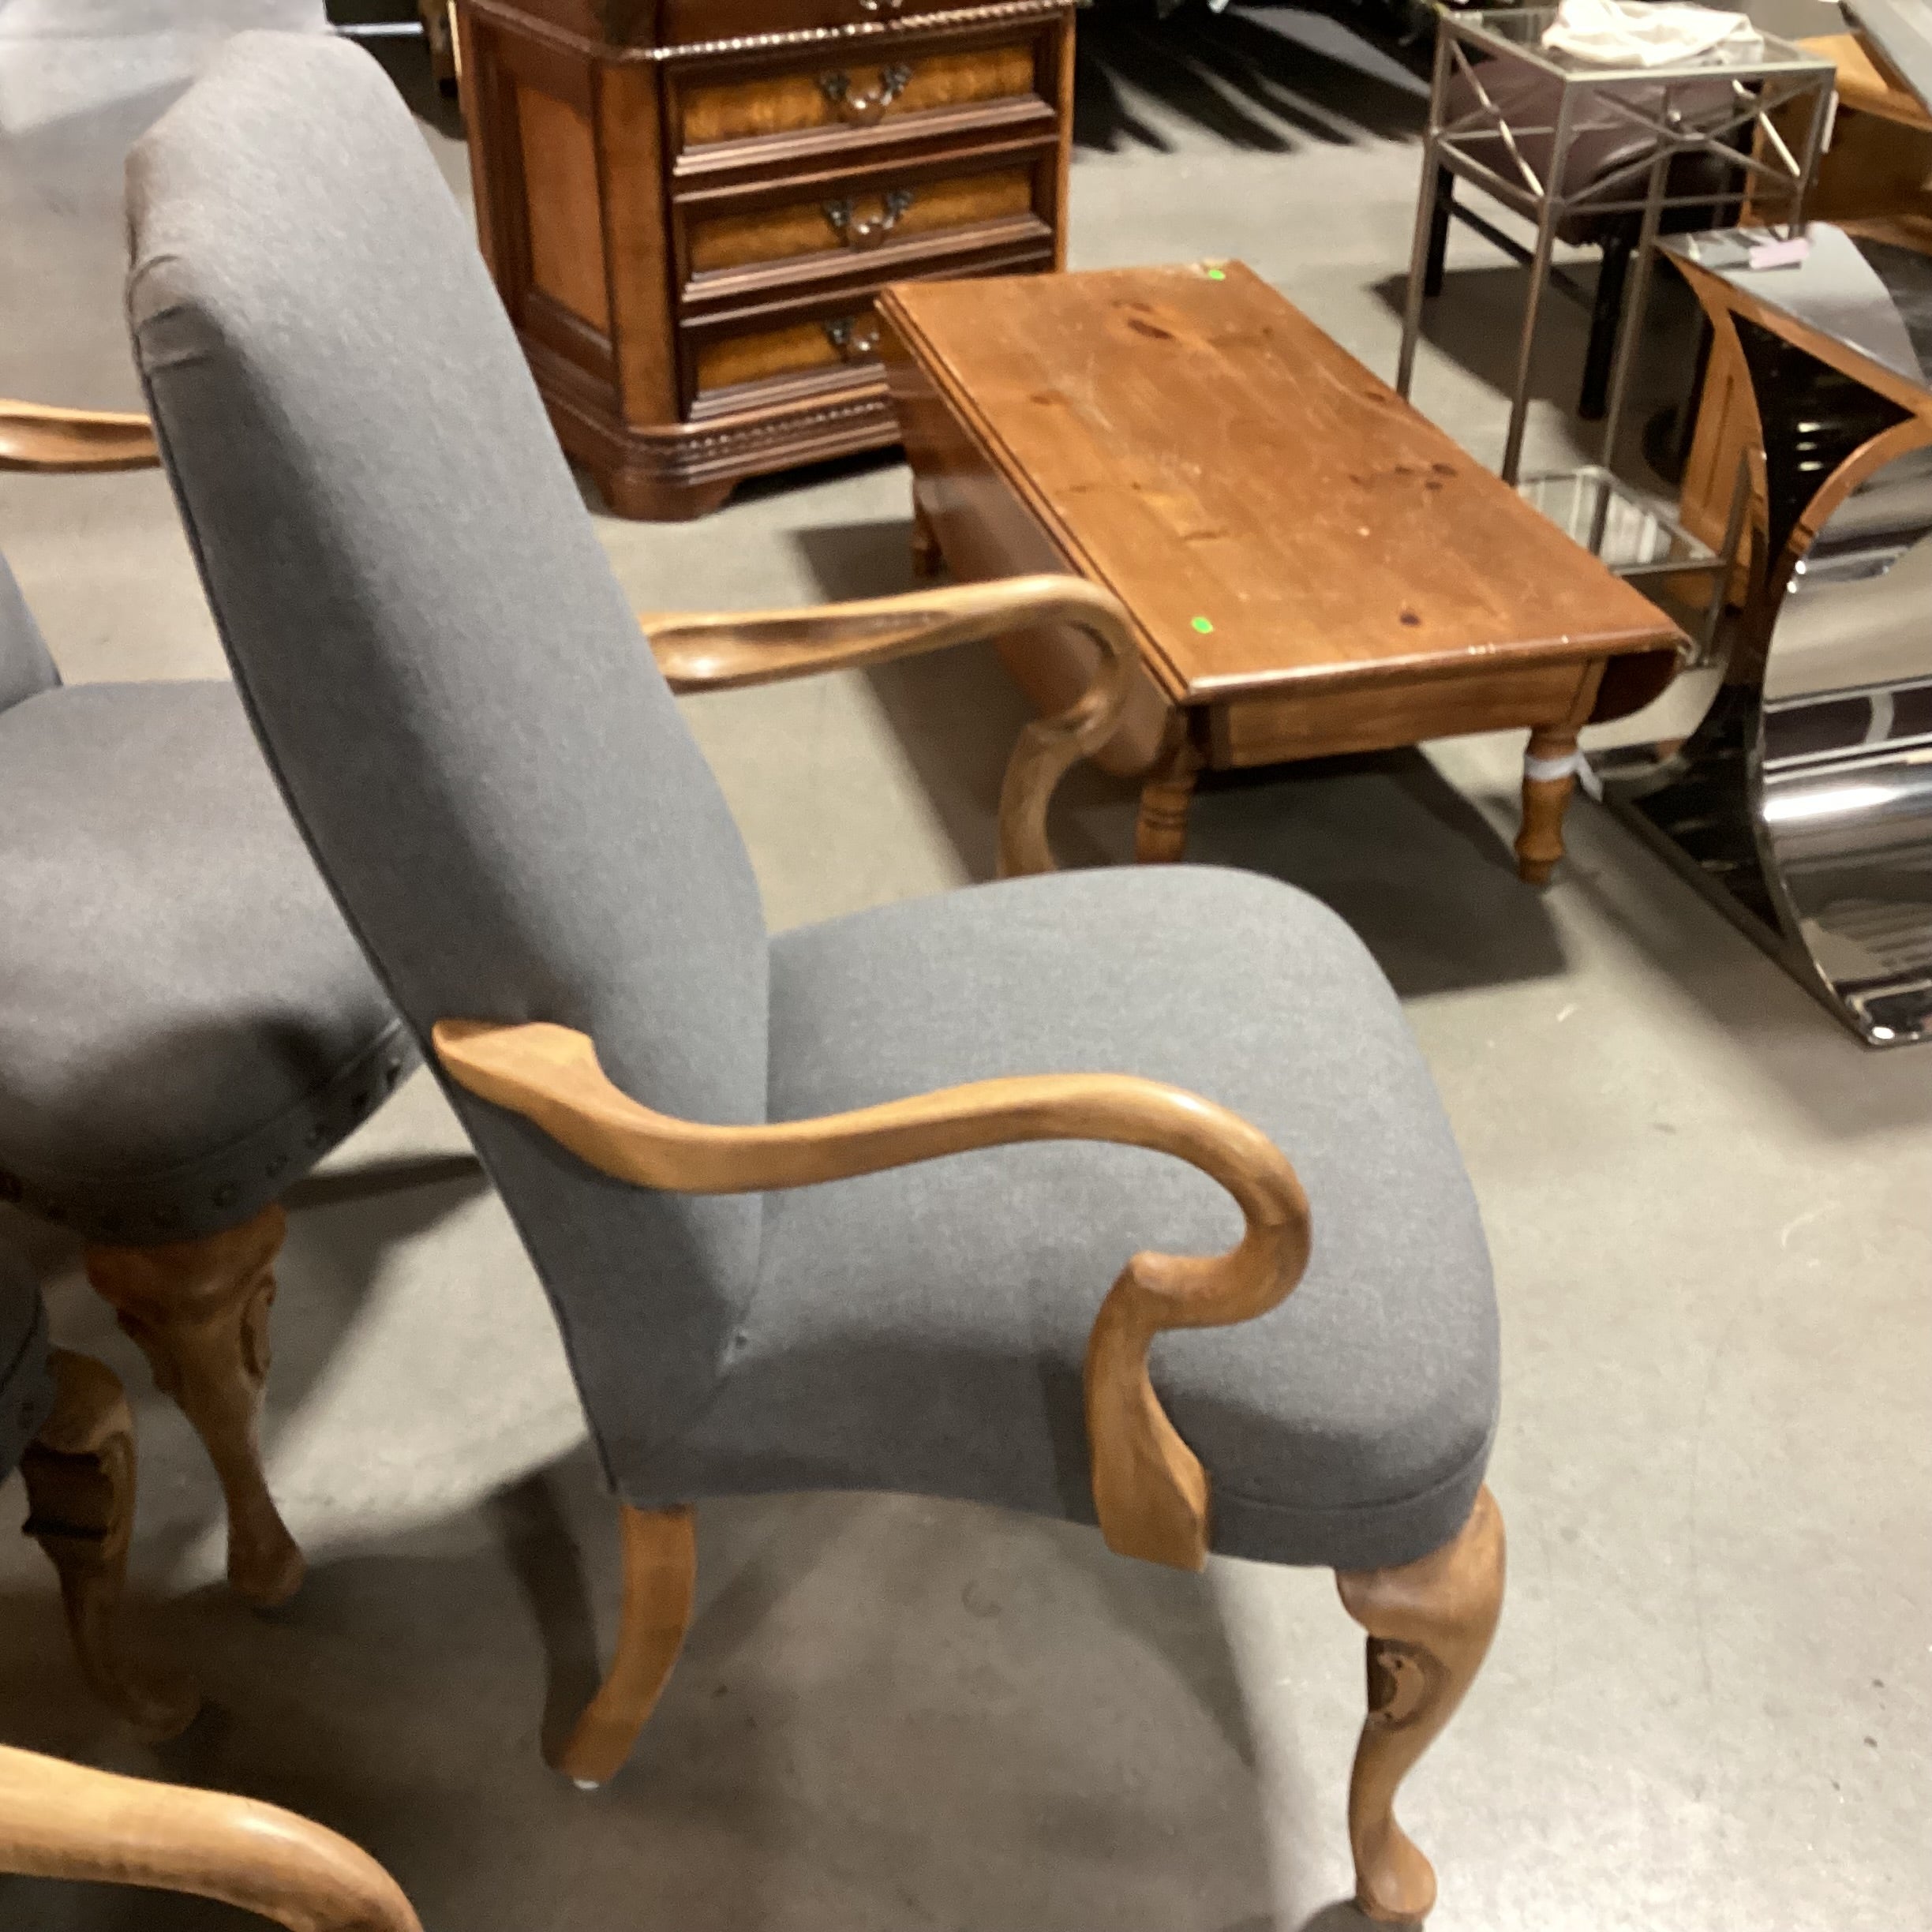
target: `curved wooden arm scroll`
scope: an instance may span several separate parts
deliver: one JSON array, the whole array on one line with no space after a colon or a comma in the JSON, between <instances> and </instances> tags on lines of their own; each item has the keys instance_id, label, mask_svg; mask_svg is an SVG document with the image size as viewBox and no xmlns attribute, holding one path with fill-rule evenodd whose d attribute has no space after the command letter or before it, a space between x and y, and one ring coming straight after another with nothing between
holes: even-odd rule
<instances>
[{"instance_id":1,"label":"curved wooden arm scroll","mask_svg":"<svg viewBox=\"0 0 1932 1932\"><path fill-rule=\"evenodd\" d=\"M672 1192L721 1193L777 1190L865 1174L978 1148L1039 1140L1090 1140L1148 1148L1185 1159L1226 1188L1247 1223L1240 1243L1219 1257L1140 1253L1131 1257L1101 1305L1086 1351L1085 1401L1097 1517L1108 1544L1120 1553L1191 1570L1204 1564L1210 1537L1207 1474L1163 1412L1148 1378L1148 1348L1162 1329L1232 1324L1264 1314L1288 1295L1305 1267L1310 1239L1308 1204L1291 1163L1261 1132L1225 1108L1177 1088L1125 1075L1050 1075L987 1080L825 1118L746 1127L695 1125L657 1113L627 1096L605 1076L587 1035L548 1023L507 1025L445 1018L432 1035L440 1062L466 1091L528 1118L588 1164L616 1179Z\"/></svg>"},{"instance_id":2,"label":"curved wooden arm scroll","mask_svg":"<svg viewBox=\"0 0 1932 1932\"><path fill-rule=\"evenodd\" d=\"M1130 692L1138 657L1130 619L1112 593L1075 575L1041 575L953 586L900 596L792 611L653 615L639 617L661 669L675 690L687 692L739 688L829 670L867 666L1039 626L1062 624L1084 631L1099 646L1102 658L1092 681L1073 707L1054 717L1032 721L1024 728L1007 769L999 805L1000 873L1013 876L1054 870L1045 822L1051 796L1060 780L1079 758L1098 751L1112 736Z\"/></svg>"},{"instance_id":3,"label":"curved wooden arm scroll","mask_svg":"<svg viewBox=\"0 0 1932 1932\"><path fill-rule=\"evenodd\" d=\"M297 1932L421 1932L417 1918L397 1885L376 1861L343 1837L297 1815L244 1798L122 1777L0 1746L0 1873L156 1888L216 1900L259 1914Z\"/></svg>"},{"instance_id":4,"label":"curved wooden arm scroll","mask_svg":"<svg viewBox=\"0 0 1932 1932\"><path fill-rule=\"evenodd\" d=\"M0 470L103 471L154 466L160 459L149 417L142 414L72 410L0 397Z\"/></svg>"}]
</instances>

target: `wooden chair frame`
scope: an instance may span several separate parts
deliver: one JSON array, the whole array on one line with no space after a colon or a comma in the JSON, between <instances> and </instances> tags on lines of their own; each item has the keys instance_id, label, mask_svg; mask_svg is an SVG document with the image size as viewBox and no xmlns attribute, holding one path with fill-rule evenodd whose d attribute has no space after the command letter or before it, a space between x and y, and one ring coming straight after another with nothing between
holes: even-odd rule
<instances>
[{"instance_id":1,"label":"wooden chair frame","mask_svg":"<svg viewBox=\"0 0 1932 1932\"><path fill-rule=\"evenodd\" d=\"M1243 1212L1245 1232L1235 1248L1217 1257L1134 1255L1100 1303L1085 1354L1084 1397L1095 1510L1105 1540L1117 1552L1187 1570L1204 1567L1210 1545L1211 1497L1207 1473L1163 1410L1148 1373L1152 1338L1166 1328L1238 1324L1275 1308L1299 1281L1310 1251L1309 1204L1291 1163L1264 1134L1225 1108L1179 1089L1125 1075L1047 1075L983 1081L818 1120L728 1128L679 1121L644 1106L607 1079L588 1035L548 1023L506 1024L448 1017L433 1028L441 1065L467 1091L527 1118L597 1171L636 1185L696 1194L765 1192L859 1176L974 1149L1039 1140L1088 1140L1143 1147L1189 1161L1227 1189ZM1059 624L1084 630L1101 649L1094 680L1068 711L1028 725L1009 766L999 806L1002 874L1052 870L1045 819L1054 788L1073 762L1107 743L1126 701L1138 653L1126 614L1111 594L1076 577L1037 576L972 584L814 610L642 617L640 621L667 680L680 691L724 690L888 661L1020 629ZM1502 1518L1486 1488L1456 1539L1417 1563L1337 1576L1345 1608L1368 1631L1368 1714L1359 1743L1349 1803L1358 1905L1381 1922L1411 1924L1427 1915L1436 1895L1433 1871L1393 1817L1396 1788L1456 1708L1485 1657L1500 1612L1505 1563ZM691 1616L695 1578L695 1524L689 1507L646 1511L620 1505L625 1597L613 1664L556 1761L584 1787L601 1784L620 1769L669 1678Z\"/></svg>"},{"instance_id":2,"label":"wooden chair frame","mask_svg":"<svg viewBox=\"0 0 1932 1932\"><path fill-rule=\"evenodd\" d=\"M38 1542L57 1571L68 1629L84 1676L96 1696L149 1738L161 1741L179 1735L197 1714L201 1700L195 1684L178 1669L144 1664L130 1653L124 1631L123 1600L135 1508L137 1461L132 1417L122 1384L110 1368L94 1358L56 1348L49 1355L54 1398L46 1419L24 1449L20 1466L29 1506L23 1533Z\"/></svg>"},{"instance_id":3,"label":"wooden chair frame","mask_svg":"<svg viewBox=\"0 0 1932 1932\"><path fill-rule=\"evenodd\" d=\"M394 1880L367 1854L344 1838L292 1813L241 1797L150 1782L74 1765L11 1747L0 1747L0 1874L154 1888L217 1900L261 1915L297 1932L422 1932L417 1916Z\"/></svg>"},{"instance_id":4,"label":"wooden chair frame","mask_svg":"<svg viewBox=\"0 0 1932 1932\"><path fill-rule=\"evenodd\" d=\"M1241 1241L1219 1257L1135 1255L1100 1303L1088 1347L1084 1385L1096 1514L1108 1544L1126 1556L1198 1571L1209 1549L1211 1499L1207 1473L1163 1410L1148 1374L1148 1348L1163 1329L1237 1323L1266 1313L1294 1290L1309 1252L1309 1205L1291 1164L1264 1134L1226 1110L1181 1090L1126 1076L1047 1075L982 1082L817 1121L729 1129L677 1121L642 1106L607 1080L590 1038L565 1028L449 1017L433 1029L442 1065L467 1090L530 1118L594 1168L635 1185L691 1193L763 1192L868 1174L975 1148L1069 1138L1140 1146L1186 1159L1228 1189L1245 1216ZM1070 709L1025 726L1007 769L998 810L1002 875L1052 871L1046 813L1059 779L1114 735L1138 661L1129 619L1110 593L1075 576L1032 576L801 610L649 616L639 620L666 680L681 693L725 690L892 661L1024 629L1061 626L1083 631L1100 649L1093 680ZM0 1753L0 1864L51 1875L120 1877L222 1898L315 1932L417 1932L414 1915L380 1870L331 1833L249 1803L72 1773L68 1802L19 1807L20 1753ZM1505 1554L1500 1514L1485 1488L1458 1537L1417 1563L1337 1576L1345 1608L1368 1631L1368 1713L1358 1746L1348 1807L1359 1905L1381 1922L1416 1923L1433 1906L1435 1874L1393 1817L1396 1788L1458 1705L1485 1654L1501 1605ZM559 1757L558 1765L584 1785L605 1782L620 1769L667 1683L691 1613L695 1574L695 1522L689 1507L646 1511L620 1507L626 1585L616 1655ZM157 460L147 420L0 402L0 466L45 469L129 468ZM250 1436L266 1363L265 1312L273 1276L250 1241L233 1326L243 1401L212 1405ZM289 1852L325 1906L291 1908L284 1880L242 1852L259 1838ZM108 1812L131 1850L87 1852L72 1822L86 1809ZM281 1588L288 1560L260 1512L265 1488L230 1524L266 1533ZM166 1385L184 1380L164 1335L135 1326ZM163 1853L155 1832L160 1822L177 1825L197 1850ZM223 1476L259 1455L223 1439ZM143 1304L167 1304L160 1282Z\"/></svg>"},{"instance_id":5,"label":"wooden chair frame","mask_svg":"<svg viewBox=\"0 0 1932 1932\"><path fill-rule=\"evenodd\" d=\"M151 467L159 462L159 453L150 421L146 414L67 409L0 397L0 469L44 472L99 471Z\"/></svg>"}]
</instances>

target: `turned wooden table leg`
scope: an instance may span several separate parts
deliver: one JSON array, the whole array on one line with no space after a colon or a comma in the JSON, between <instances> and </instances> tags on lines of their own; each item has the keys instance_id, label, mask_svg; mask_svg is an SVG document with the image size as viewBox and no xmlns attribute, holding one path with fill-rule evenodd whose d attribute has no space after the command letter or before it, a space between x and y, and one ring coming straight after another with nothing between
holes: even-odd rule
<instances>
[{"instance_id":1,"label":"turned wooden table leg","mask_svg":"<svg viewBox=\"0 0 1932 1932\"><path fill-rule=\"evenodd\" d=\"M1574 727L1542 727L1531 732L1525 761L1522 826L1515 847L1521 879L1537 886L1548 882L1556 863L1563 857L1563 820L1576 784L1577 732Z\"/></svg>"},{"instance_id":2,"label":"turned wooden table leg","mask_svg":"<svg viewBox=\"0 0 1932 1932\"><path fill-rule=\"evenodd\" d=\"M159 1387L178 1402L206 1446L223 1488L228 1513L228 1575L237 1593L259 1607L272 1607L292 1596L303 1578L304 1560L269 1494L261 1459L259 1424L264 1387L270 1365L268 1316L275 1292L274 1263L286 1232L286 1215L272 1204L242 1226L204 1239L141 1248L90 1245L83 1257L88 1279L149 1359Z\"/></svg>"},{"instance_id":3,"label":"turned wooden table leg","mask_svg":"<svg viewBox=\"0 0 1932 1932\"><path fill-rule=\"evenodd\" d=\"M940 575L944 567L944 557L935 532L924 509L915 493L913 500L911 555L912 572L915 578L929 579Z\"/></svg>"},{"instance_id":4,"label":"turned wooden table leg","mask_svg":"<svg viewBox=\"0 0 1932 1932\"><path fill-rule=\"evenodd\" d=\"M1394 1817L1393 1802L1402 1780L1448 1721L1476 1676L1488 1648L1500 1615L1505 1576L1505 1538L1500 1510L1485 1487L1461 1532L1447 1545L1415 1563L1394 1569L1337 1574L1339 1590L1348 1612L1370 1633L1367 1649L1368 1713L1360 1738L1350 1792L1349 1819L1360 1909L1375 1920L1393 1924L1419 1923L1435 1904L1437 1883L1428 1861L1408 1837Z\"/></svg>"},{"instance_id":5,"label":"turned wooden table leg","mask_svg":"<svg viewBox=\"0 0 1932 1932\"><path fill-rule=\"evenodd\" d=\"M695 1519L688 1507L647 1511L620 1505L623 1567L623 1597L616 1649L602 1684L554 1760L555 1766L585 1789L605 1784L621 1769L660 1697L680 1650L691 1612L695 1583Z\"/></svg>"},{"instance_id":6,"label":"turned wooden table leg","mask_svg":"<svg viewBox=\"0 0 1932 1932\"><path fill-rule=\"evenodd\" d=\"M1136 857L1142 863L1179 863L1185 855L1189 809L1203 763L1182 715L1174 713L1160 758L1142 784L1136 831Z\"/></svg>"},{"instance_id":7,"label":"turned wooden table leg","mask_svg":"<svg viewBox=\"0 0 1932 1932\"><path fill-rule=\"evenodd\" d=\"M57 1392L52 1413L24 1453L21 1466L30 1503L25 1533L39 1543L58 1574L67 1620L83 1672L96 1694L154 1739L172 1738L186 1728L200 1708L199 1694L180 1672L144 1673L125 1654L119 1626L137 1488L133 1424L122 1385L110 1368L91 1358L57 1350L50 1356Z\"/></svg>"}]
</instances>

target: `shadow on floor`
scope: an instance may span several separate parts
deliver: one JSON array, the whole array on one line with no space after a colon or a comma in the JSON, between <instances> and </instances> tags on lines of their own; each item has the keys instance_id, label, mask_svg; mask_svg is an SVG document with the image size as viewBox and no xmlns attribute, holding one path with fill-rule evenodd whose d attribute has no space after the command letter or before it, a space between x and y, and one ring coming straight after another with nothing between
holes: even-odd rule
<instances>
[{"instance_id":1,"label":"shadow on floor","mask_svg":"<svg viewBox=\"0 0 1932 1932\"><path fill-rule=\"evenodd\" d=\"M1190 822L1189 861L1257 871L1304 888L1332 907L1361 934L1400 993L1410 996L1550 976L1564 970L1565 959L1542 899L1518 881L1508 846L1484 814L1445 781L1419 751L1208 777L1198 795ZM974 878L992 878L996 867L996 805L1007 758L1029 712L990 647L970 646L880 667L868 674L878 701L964 866ZM1084 767L1069 775L1056 799L1051 836L1063 867L1132 863L1136 788ZM865 593L904 567L910 523L883 522L799 530L794 538L829 598Z\"/></svg>"},{"instance_id":2,"label":"shadow on floor","mask_svg":"<svg viewBox=\"0 0 1932 1932\"><path fill-rule=\"evenodd\" d=\"M317 1558L302 1594L271 1618L253 1615L215 1588L144 1616L144 1634L200 1674L208 1708L182 1739L150 1750L97 1713L74 1681L51 1591L0 1604L12 1640L0 1657L0 1701L13 1740L125 1771L244 1792L300 1811L350 1837L388 1866L434 1925L515 1932L567 1924L745 1932L765 1926L1024 1925L1036 1932L1164 1932L1174 1923L1275 1927L1256 1749L1215 1595L1200 1582L1110 1557L1089 1531L915 1500L822 1497L710 1504L700 1512L700 1599L683 1655L629 1765L601 1792L581 1795L543 1766L537 1731L550 1737L574 1712L616 1604L617 1552L610 1507L585 1451L436 1526ZM254 1922L193 1901L0 1879L0 1921L47 1932L224 1932ZM1290 1780L1292 1802L1322 1807L1322 1838L1340 1829L1339 1793ZM1189 1776L1161 1774L1175 1752Z\"/></svg>"},{"instance_id":3,"label":"shadow on floor","mask_svg":"<svg viewBox=\"0 0 1932 1932\"><path fill-rule=\"evenodd\" d=\"M1151 0L1108 0L1080 17L1074 135L1078 146L1113 152L1129 144L1169 152L1175 144L1137 103L1155 103L1237 149L1280 153L1307 144L1345 144L1359 135L1382 139L1420 136L1428 88L1413 71L1414 53L1399 42L1397 13L1338 0L1332 6L1271 6L1219 13L1192 4L1162 19Z\"/></svg>"},{"instance_id":4,"label":"shadow on floor","mask_svg":"<svg viewBox=\"0 0 1932 1932\"><path fill-rule=\"evenodd\" d=\"M1932 1127L1932 1048L1911 1046L1881 1052L1866 1046L1776 961L1766 955L1628 828L1612 820L1616 842L1615 866L1585 864L1571 868L1571 889L1587 898L1649 962L1696 1004L1712 1031L1730 1043L1736 1059L1783 1104L1836 1141L1875 1143Z\"/></svg>"},{"instance_id":5,"label":"shadow on floor","mask_svg":"<svg viewBox=\"0 0 1932 1932\"><path fill-rule=\"evenodd\" d=\"M426 40L419 33L399 36L360 39L356 42L383 67L416 118L447 138L459 143L466 140L464 124L455 88L441 86L433 75Z\"/></svg>"},{"instance_id":6,"label":"shadow on floor","mask_svg":"<svg viewBox=\"0 0 1932 1932\"><path fill-rule=\"evenodd\" d=\"M1477 267L1451 265L1441 294L1423 303L1421 340L1503 399L1513 394L1528 271L1478 244L1492 258ZM1661 263L1654 273L1619 450L1626 474L1641 454L1639 426L1655 410L1681 405L1696 353L1698 313L1694 301L1674 272ZM1589 330L1589 314L1552 286L1541 303L1530 387L1531 401L1545 402L1574 417ZM1398 319L1404 312L1407 285L1406 269L1377 279L1368 291ZM1568 274L1587 291L1593 289L1597 268L1594 255L1565 264ZM1600 427L1578 423L1575 432L1594 459ZM1652 488L1674 488L1645 464L1635 473ZM1419 373L1414 399L1427 414L1426 370Z\"/></svg>"}]
</instances>

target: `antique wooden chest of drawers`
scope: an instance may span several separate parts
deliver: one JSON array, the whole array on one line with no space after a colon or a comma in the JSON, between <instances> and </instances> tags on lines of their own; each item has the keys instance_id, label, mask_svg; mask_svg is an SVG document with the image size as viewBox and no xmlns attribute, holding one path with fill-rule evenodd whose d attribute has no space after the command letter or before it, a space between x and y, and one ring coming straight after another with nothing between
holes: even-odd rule
<instances>
[{"instance_id":1,"label":"antique wooden chest of drawers","mask_svg":"<svg viewBox=\"0 0 1932 1932\"><path fill-rule=\"evenodd\" d=\"M481 245L565 448L590 471L615 511L653 519L695 516L721 504L739 478L897 440L879 361L873 298L890 281L1050 270L1064 264L1075 0L456 0L462 84Z\"/></svg>"}]
</instances>

